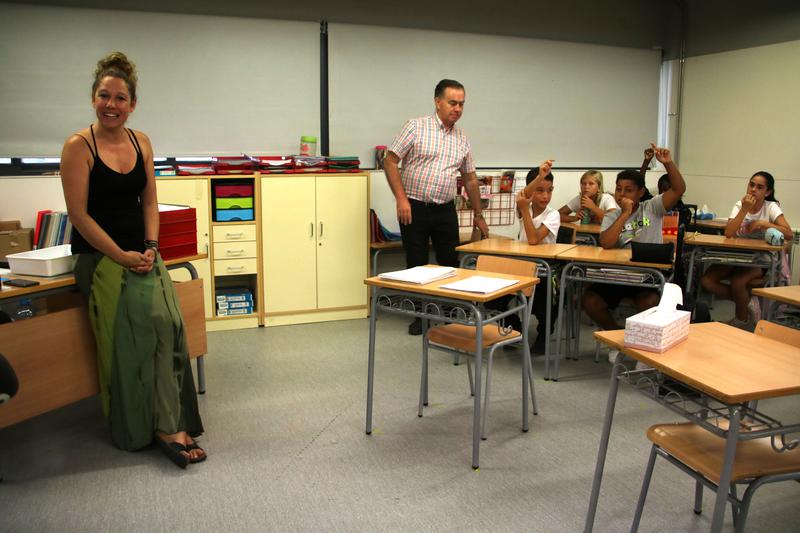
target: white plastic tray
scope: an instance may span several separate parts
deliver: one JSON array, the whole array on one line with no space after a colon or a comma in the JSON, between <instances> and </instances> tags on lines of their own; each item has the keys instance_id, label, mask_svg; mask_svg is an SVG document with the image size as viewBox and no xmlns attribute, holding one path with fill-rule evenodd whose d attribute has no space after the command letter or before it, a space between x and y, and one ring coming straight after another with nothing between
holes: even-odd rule
<instances>
[{"instance_id":1,"label":"white plastic tray","mask_svg":"<svg viewBox=\"0 0 800 533\"><path fill-rule=\"evenodd\" d=\"M12 273L20 275L24 275L43 276L50 277L68 273L73 271L76 258L71 254L71 245L67 244L32 251L28 251L15 254L7 255L7 259Z\"/></svg>"}]
</instances>

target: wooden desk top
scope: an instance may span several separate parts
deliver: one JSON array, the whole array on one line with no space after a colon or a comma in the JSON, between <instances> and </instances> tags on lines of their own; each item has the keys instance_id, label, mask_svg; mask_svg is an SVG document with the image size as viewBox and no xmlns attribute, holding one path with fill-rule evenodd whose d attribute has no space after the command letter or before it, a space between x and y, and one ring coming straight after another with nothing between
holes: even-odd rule
<instances>
[{"instance_id":1,"label":"wooden desk top","mask_svg":"<svg viewBox=\"0 0 800 533\"><path fill-rule=\"evenodd\" d=\"M672 268L672 264L653 263L635 262L631 260L631 250L627 248L605 249L601 247L593 246L578 246L559 254L556 258L561 261L570 261L596 263L600 263L608 265L630 266L652 268L663 270L668 270Z\"/></svg>"},{"instance_id":2,"label":"wooden desk top","mask_svg":"<svg viewBox=\"0 0 800 533\"><path fill-rule=\"evenodd\" d=\"M752 295L761 296L781 302L797 306L800 306L800 286L796 285L784 286L764 288L765 287L752 289Z\"/></svg>"},{"instance_id":3,"label":"wooden desk top","mask_svg":"<svg viewBox=\"0 0 800 533\"><path fill-rule=\"evenodd\" d=\"M422 285L418 284L385 280L376 276L365 279L365 284L377 287L392 289L408 292L475 302L485 302L507 294L513 294L520 290L527 289L539 283L539 278L512 275L458 268L455 276L450 277ZM503 289L485 294L451 290L439 288L444 285L460 280L471 277L476 275L519 280L519 282Z\"/></svg>"},{"instance_id":4,"label":"wooden desk top","mask_svg":"<svg viewBox=\"0 0 800 533\"><path fill-rule=\"evenodd\" d=\"M574 244L545 244L531 245L526 242L511 239L491 238L462 245L456 248L457 251L467 253L477 253L481 254L513 256L547 259L555 259L559 254L576 247Z\"/></svg>"},{"instance_id":5,"label":"wooden desk top","mask_svg":"<svg viewBox=\"0 0 800 533\"><path fill-rule=\"evenodd\" d=\"M762 239L751 239L738 237L728 238L723 235L696 234L690 238L685 239L685 244L689 246L705 246L724 249L733 249L753 251L780 251L782 246L774 246L767 243Z\"/></svg>"},{"instance_id":6,"label":"wooden desk top","mask_svg":"<svg viewBox=\"0 0 800 533\"><path fill-rule=\"evenodd\" d=\"M26 279L39 282L39 285L28 287L14 287L4 284L0 293L0 300L13 297L23 296L29 294L33 296L37 293L54 289L69 287L75 284L75 280L73 274L65 274L60 276L50 277L30 276L24 275L10 274L6 276L10 279ZM196 255L171 259L164 261L165 265L168 266L208 258L207 254L203 253Z\"/></svg>"},{"instance_id":7,"label":"wooden desk top","mask_svg":"<svg viewBox=\"0 0 800 533\"><path fill-rule=\"evenodd\" d=\"M687 340L660 354L623 346L624 330L599 331L594 334L597 339L635 359L643 362L680 381L706 393L727 404L738 403L796 394L800 393L800 348L748 332L719 322L690 324L690 333Z\"/></svg>"},{"instance_id":8,"label":"wooden desk top","mask_svg":"<svg viewBox=\"0 0 800 533\"><path fill-rule=\"evenodd\" d=\"M402 240L396 241L389 241L377 243L370 243L370 247L372 250L393 249L402 248ZM459 233L459 243L464 244L469 243L473 233L471 232L463 232ZM490 232L490 239L509 240L509 237L497 236L492 236Z\"/></svg>"},{"instance_id":9,"label":"wooden desk top","mask_svg":"<svg viewBox=\"0 0 800 533\"><path fill-rule=\"evenodd\" d=\"M728 219L717 218L710 220L698 220L693 224L699 228L703 228L713 230L724 230L727 225Z\"/></svg>"},{"instance_id":10,"label":"wooden desk top","mask_svg":"<svg viewBox=\"0 0 800 533\"><path fill-rule=\"evenodd\" d=\"M595 235L599 235L601 228L601 224L583 224L579 222L562 222L562 226L570 227L575 229L577 233L591 234Z\"/></svg>"}]
</instances>

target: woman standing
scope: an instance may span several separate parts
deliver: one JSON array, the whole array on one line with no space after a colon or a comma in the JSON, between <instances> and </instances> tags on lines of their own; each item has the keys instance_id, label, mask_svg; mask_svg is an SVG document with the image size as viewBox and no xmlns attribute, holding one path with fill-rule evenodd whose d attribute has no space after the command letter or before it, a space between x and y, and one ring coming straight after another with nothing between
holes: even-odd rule
<instances>
[{"instance_id":1,"label":"woman standing","mask_svg":"<svg viewBox=\"0 0 800 533\"><path fill-rule=\"evenodd\" d=\"M113 52L98 62L92 88L92 102L97 121L66 139L61 158L61 178L69 217L75 229L71 251L78 256L74 276L89 305L90 319L97 343L99 379L104 410L110 421L113 443L124 450L136 450L156 441L167 456L180 467L206 459L205 453L192 438L203 431L198 409L181 316L170 278L158 253L159 220L151 143L144 133L126 128L125 123L137 105L135 66L121 52Z\"/></svg>"}]
</instances>

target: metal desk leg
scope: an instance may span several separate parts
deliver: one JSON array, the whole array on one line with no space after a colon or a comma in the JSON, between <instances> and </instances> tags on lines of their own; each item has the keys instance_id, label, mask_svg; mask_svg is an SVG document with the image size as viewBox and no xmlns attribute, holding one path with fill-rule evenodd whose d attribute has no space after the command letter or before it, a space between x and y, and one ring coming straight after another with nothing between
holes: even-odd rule
<instances>
[{"instance_id":1,"label":"metal desk leg","mask_svg":"<svg viewBox=\"0 0 800 533\"><path fill-rule=\"evenodd\" d=\"M717 533L721 532L723 523L728 493L730 489L730 484L739 432L739 420L740 410L739 406L734 406L729 408L729 427L727 436L723 466L720 477L714 509L712 523L710 531L713 533Z\"/></svg>"},{"instance_id":2,"label":"metal desk leg","mask_svg":"<svg viewBox=\"0 0 800 533\"><path fill-rule=\"evenodd\" d=\"M584 533L590 533L593 529L593 525L597 507L604 467L608 446L616 399L619 386L619 382L618 378L620 371L625 368L622 364L623 356L621 352L617 356L611 374L606 410L598 452L589 506L584 529Z\"/></svg>"},{"instance_id":3,"label":"metal desk leg","mask_svg":"<svg viewBox=\"0 0 800 533\"><path fill-rule=\"evenodd\" d=\"M687 274L686 290L687 294L691 294L694 272L695 259L697 252L697 247L693 247L692 251L690 255L688 276Z\"/></svg>"},{"instance_id":4,"label":"metal desk leg","mask_svg":"<svg viewBox=\"0 0 800 533\"><path fill-rule=\"evenodd\" d=\"M197 373L198 381L198 387L197 394L205 394L205 377L204 358L202 355L196 358Z\"/></svg>"},{"instance_id":5,"label":"metal desk leg","mask_svg":"<svg viewBox=\"0 0 800 533\"><path fill-rule=\"evenodd\" d=\"M381 251L381 249L376 249L373 251L372 260L372 271L371 275L373 276L377 275L377 264L378 256Z\"/></svg>"},{"instance_id":6,"label":"metal desk leg","mask_svg":"<svg viewBox=\"0 0 800 533\"><path fill-rule=\"evenodd\" d=\"M547 275L546 289L547 293L546 298L546 312L545 325L546 329L545 336L545 379L549 377L550 350L552 315L552 283L553 273L549 264L545 260L543 266L545 268Z\"/></svg>"},{"instance_id":7,"label":"metal desk leg","mask_svg":"<svg viewBox=\"0 0 800 533\"><path fill-rule=\"evenodd\" d=\"M523 432L527 432L529 428L528 398L529 390L529 383L528 378L531 377L531 368L530 349L528 339L529 335L528 332L530 320L530 314L526 312L527 316L522 320L523 328L522 334L523 352L523 366L522 385L523 407ZM526 305L525 309L527 310L527 299L521 292L522 303ZM534 395L533 389L529 392ZM531 296L532 299L535 292Z\"/></svg>"},{"instance_id":8,"label":"metal desk leg","mask_svg":"<svg viewBox=\"0 0 800 533\"><path fill-rule=\"evenodd\" d=\"M477 470L479 467L479 454L481 426L481 400L482 386L481 381L483 348L482 347L482 328L483 317L479 310L475 317L477 323L476 328L475 378L474 395L473 434L472 468Z\"/></svg>"},{"instance_id":9,"label":"metal desk leg","mask_svg":"<svg viewBox=\"0 0 800 533\"><path fill-rule=\"evenodd\" d=\"M544 379L551 379L557 382L559 371L559 361L561 353L561 347L562 335L564 328L564 322L568 319L566 317L568 306L566 302L565 295L566 278L570 265L567 265L562 269L559 298L559 309L556 345L556 350L554 364L554 370L555 376L546 374Z\"/></svg>"},{"instance_id":10,"label":"metal desk leg","mask_svg":"<svg viewBox=\"0 0 800 533\"><path fill-rule=\"evenodd\" d=\"M377 303L378 294L381 292L379 288L373 288L372 295L369 329L368 369L368 377L366 415L366 434L370 435L372 431L372 409L374 381L375 340L376 336L376 325Z\"/></svg>"}]
</instances>

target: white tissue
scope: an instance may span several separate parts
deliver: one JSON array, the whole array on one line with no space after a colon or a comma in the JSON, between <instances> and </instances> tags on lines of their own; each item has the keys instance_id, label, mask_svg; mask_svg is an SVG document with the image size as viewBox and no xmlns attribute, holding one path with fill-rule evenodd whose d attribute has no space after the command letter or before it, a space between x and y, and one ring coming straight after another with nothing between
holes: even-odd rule
<instances>
[{"instance_id":1,"label":"white tissue","mask_svg":"<svg viewBox=\"0 0 800 533\"><path fill-rule=\"evenodd\" d=\"M670 283L665 283L663 290L662 295L656 310L657 313L667 313L672 314L676 309L676 305L683 305L683 296L681 288L678 285Z\"/></svg>"}]
</instances>

